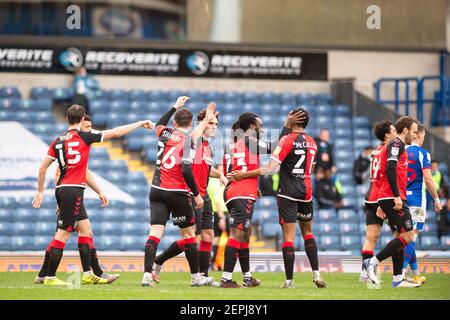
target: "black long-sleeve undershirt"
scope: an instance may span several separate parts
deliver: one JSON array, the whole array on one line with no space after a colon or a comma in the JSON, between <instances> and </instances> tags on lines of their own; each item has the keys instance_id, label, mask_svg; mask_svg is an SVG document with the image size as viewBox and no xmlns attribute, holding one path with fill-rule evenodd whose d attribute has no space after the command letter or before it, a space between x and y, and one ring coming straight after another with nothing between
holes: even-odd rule
<instances>
[{"instance_id":1,"label":"black long-sleeve undershirt","mask_svg":"<svg viewBox=\"0 0 450 320\"><path fill-rule=\"evenodd\" d=\"M170 109L164 114L161 117L158 121L156 125L156 126L161 125L166 126L177 109L174 107L173 107Z\"/></svg>"},{"instance_id":2,"label":"black long-sleeve undershirt","mask_svg":"<svg viewBox=\"0 0 450 320\"><path fill-rule=\"evenodd\" d=\"M183 177L186 183L192 192L194 196L197 196L199 193L198 189L196 185L192 170L192 163L188 161L182 161L182 171Z\"/></svg>"},{"instance_id":3,"label":"black long-sleeve undershirt","mask_svg":"<svg viewBox=\"0 0 450 320\"><path fill-rule=\"evenodd\" d=\"M393 160L389 160L387 163L386 172L387 178L394 197L399 197L400 195L398 187L397 178L397 171L396 169L397 165L397 161Z\"/></svg>"}]
</instances>

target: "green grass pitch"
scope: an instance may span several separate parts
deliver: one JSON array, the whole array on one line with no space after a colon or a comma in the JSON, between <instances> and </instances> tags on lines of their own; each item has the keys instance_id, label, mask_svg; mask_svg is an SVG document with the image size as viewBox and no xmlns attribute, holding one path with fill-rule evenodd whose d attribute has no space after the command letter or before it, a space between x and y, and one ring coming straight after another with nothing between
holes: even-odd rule
<instances>
[{"instance_id":1,"label":"green grass pitch","mask_svg":"<svg viewBox=\"0 0 450 320\"><path fill-rule=\"evenodd\" d=\"M62 299L69 300L76 299L91 300L116 299L120 300L133 299L169 300L173 299L180 300L249 300L304 299L311 300L334 299L354 299L361 300L376 299L389 300L428 299L435 300L439 299L450 300L450 274L427 274L427 283L419 288L402 288L392 289L391 284L391 275L386 273L382 275L382 289L368 289L366 285L358 282L358 273L321 273L328 285L327 289L318 289L312 282L312 275L308 273L296 273L294 277L296 289L280 289L279 286L283 283L284 273L254 273L254 276L262 280L262 285L257 288L227 289L204 287L190 287L190 277L188 273L175 273L169 272L161 274L161 283L156 287L148 287L144 288L140 286L142 273L122 273L120 279L111 285L82 285L73 289L45 286L32 283L36 273L25 272L21 273L0 273L0 300L29 299L35 300ZM74 274L57 273L60 279L66 280ZM239 282L243 281L241 275L236 273L233 278ZM220 278L220 273L212 273L216 280Z\"/></svg>"}]
</instances>

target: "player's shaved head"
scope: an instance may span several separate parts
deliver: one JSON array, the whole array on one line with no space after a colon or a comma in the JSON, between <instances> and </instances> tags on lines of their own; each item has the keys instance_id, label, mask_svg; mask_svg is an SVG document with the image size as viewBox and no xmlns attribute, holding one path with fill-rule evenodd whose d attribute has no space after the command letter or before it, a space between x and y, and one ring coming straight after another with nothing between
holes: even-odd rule
<instances>
[{"instance_id":1,"label":"player's shaved head","mask_svg":"<svg viewBox=\"0 0 450 320\"><path fill-rule=\"evenodd\" d=\"M192 124L193 115L191 111L189 109L183 108L181 108L177 110L174 115L174 119L176 123L179 127L186 128L191 126Z\"/></svg>"},{"instance_id":2,"label":"player's shaved head","mask_svg":"<svg viewBox=\"0 0 450 320\"><path fill-rule=\"evenodd\" d=\"M83 106L77 105L71 105L66 111L66 116L68 120L69 125L77 124L81 122L85 116L85 109Z\"/></svg>"}]
</instances>

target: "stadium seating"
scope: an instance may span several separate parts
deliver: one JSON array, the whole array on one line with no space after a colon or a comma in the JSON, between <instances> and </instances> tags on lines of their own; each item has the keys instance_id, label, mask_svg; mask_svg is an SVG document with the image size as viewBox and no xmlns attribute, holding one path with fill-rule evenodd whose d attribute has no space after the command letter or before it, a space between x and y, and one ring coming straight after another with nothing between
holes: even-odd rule
<instances>
[{"instance_id":1,"label":"stadium seating","mask_svg":"<svg viewBox=\"0 0 450 320\"><path fill-rule=\"evenodd\" d=\"M301 105L310 112L312 117L306 132L315 137L322 128L331 129L331 139L334 144L338 178L345 190L344 201L345 207L337 212L328 209L314 210L314 229L320 250L344 250L359 251L364 240L365 230L365 215L359 210L362 204L361 195L353 180L351 163L364 147L376 143L367 117L354 117L349 107L345 105L334 105L330 94L290 93L223 92L140 90L115 89L98 91L90 101L90 106L94 128L110 127L146 118L155 122L173 103L180 94L188 94L191 98L187 105L194 113L205 108L209 101L214 100L220 112L219 130L223 134L242 112L253 112L260 115L266 129L280 129L287 113L294 105ZM85 205L93 225L96 244L99 250L142 250L149 228L149 185L143 173L130 171L123 160L111 160L106 148L93 147L91 151L90 168L135 197L135 205L114 201L106 208L100 208L98 199L85 199ZM55 199L49 196L38 211L30 207L31 200L13 197L1 197L0 202L0 250L44 250L55 228ZM28 100L15 86L0 87L0 121L18 120L31 131L48 143L66 128L66 124L56 124L49 114L54 102L71 100L74 92L69 88L48 88L43 86L32 88ZM266 196L258 200L255 205L254 222L261 225L261 235L265 238L281 238L281 228L279 224L276 198ZM154 163L156 159L157 138L143 129L139 129L123 139L123 145L126 150L143 154L143 160ZM450 238L445 236L438 238L435 212L428 211L424 232L418 241L418 247L428 250L448 249ZM179 229L169 222L159 248L163 249L179 238ZM393 238L388 225L383 225L380 245ZM76 237L72 237L66 248L77 250ZM214 158L221 162L222 155L217 151ZM443 167L442 171L445 175L448 170ZM303 243L299 235L298 245Z\"/></svg>"}]
</instances>

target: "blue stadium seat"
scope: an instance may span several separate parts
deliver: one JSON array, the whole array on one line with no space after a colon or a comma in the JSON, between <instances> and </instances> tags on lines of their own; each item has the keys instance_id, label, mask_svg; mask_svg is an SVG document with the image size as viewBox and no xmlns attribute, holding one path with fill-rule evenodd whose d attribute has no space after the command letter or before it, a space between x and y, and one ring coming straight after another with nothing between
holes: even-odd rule
<instances>
[{"instance_id":1,"label":"blue stadium seat","mask_svg":"<svg viewBox=\"0 0 450 320\"><path fill-rule=\"evenodd\" d=\"M330 250L340 250L341 248L341 244L339 236L326 235L322 235L320 238L320 249L325 251Z\"/></svg>"},{"instance_id":2,"label":"blue stadium seat","mask_svg":"<svg viewBox=\"0 0 450 320\"><path fill-rule=\"evenodd\" d=\"M33 238L34 246L34 250L42 251L46 250L46 249L48 246L53 237L52 234L47 234L49 235L35 235Z\"/></svg>"},{"instance_id":3,"label":"blue stadium seat","mask_svg":"<svg viewBox=\"0 0 450 320\"><path fill-rule=\"evenodd\" d=\"M350 117L351 115L351 111L349 107L345 105L336 105L335 108L335 115L339 116L343 116Z\"/></svg>"},{"instance_id":4,"label":"blue stadium seat","mask_svg":"<svg viewBox=\"0 0 450 320\"><path fill-rule=\"evenodd\" d=\"M100 252L100 250L111 251L119 251L121 248L120 237L115 236L111 236L103 235L96 238L96 246Z\"/></svg>"},{"instance_id":5,"label":"blue stadium seat","mask_svg":"<svg viewBox=\"0 0 450 320\"><path fill-rule=\"evenodd\" d=\"M15 111L21 109L23 109L23 104L22 100L13 98L7 98L3 99L0 99L0 110L8 110Z\"/></svg>"},{"instance_id":6,"label":"blue stadium seat","mask_svg":"<svg viewBox=\"0 0 450 320\"><path fill-rule=\"evenodd\" d=\"M58 101L65 101L70 100L73 98L74 94L73 90L69 88L57 88L53 89L53 94L52 96L53 100Z\"/></svg>"},{"instance_id":7,"label":"blue stadium seat","mask_svg":"<svg viewBox=\"0 0 450 320\"><path fill-rule=\"evenodd\" d=\"M336 165L337 172L341 172L341 173L345 172L348 173L352 172L353 166L354 165L347 163L349 162L337 162ZM354 157L350 155L349 154L349 158L353 159Z\"/></svg>"},{"instance_id":8,"label":"blue stadium seat","mask_svg":"<svg viewBox=\"0 0 450 320\"><path fill-rule=\"evenodd\" d=\"M35 100L35 110L43 111L46 112L50 112L52 108L53 104L53 100L49 98L40 98Z\"/></svg>"},{"instance_id":9,"label":"blue stadium seat","mask_svg":"<svg viewBox=\"0 0 450 320\"><path fill-rule=\"evenodd\" d=\"M125 251L141 251L144 249L145 245L145 239L138 237L140 236L128 235L124 235L120 237L120 250Z\"/></svg>"},{"instance_id":10,"label":"blue stadium seat","mask_svg":"<svg viewBox=\"0 0 450 320\"><path fill-rule=\"evenodd\" d=\"M37 210L36 214L38 221L43 222L52 222L56 229L56 205L52 208L54 209L47 209L41 208Z\"/></svg>"},{"instance_id":11,"label":"blue stadium seat","mask_svg":"<svg viewBox=\"0 0 450 320\"><path fill-rule=\"evenodd\" d=\"M109 222L112 220L109 220L105 215L105 222L100 223L99 228L101 236L102 235L107 235L105 236L112 235L110 236L118 235L122 234L122 224L118 222Z\"/></svg>"},{"instance_id":12,"label":"blue stadium seat","mask_svg":"<svg viewBox=\"0 0 450 320\"><path fill-rule=\"evenodd\" d=\"M263 224L262 229L262 233L263 237L270 238L272 238L281 236L281 232L282 233L280 225L277 223L268 223L270 222Z\"/></svg>"},{"instance_id":13,"label":"blue stadium seat","mask_svg":"<svg viewBox=\"0 0 450 320\"><path fill-rule=\"evenodd\" d=\"M11 209L0 209L0 223L5 222L13 222L15 219L15 212Z\"/></svg>"},{"instance_id":14,"label":"blue stadium seat","mask_svg":"<svg viewBox=\"0 0 450 320\"><path fill-rule=\"evenodd\" d=\"M148 197L149 193L149 189L145 184L144 188L142 185L134 184L128 184L124 186L124 190L136 198L139 197Z\"/></svg>"},{"instance_id":15,"label":"blue stadium seat","mask_svg":"<svg viewBox=\"0 0 450 320\"><path fill-rule=\"evenodd\" d=\"M316 212L318 213L314 216L317 218L317 221L324 222L332 223L333 222L337 222L337 217L336 213L334 209L320 209Z\"/></svg>"},{"instance_id":16,"label":"blue stadium seat","mask_svg":"<svg viewBox=\"0 0 450 320\"><path fill-rule=\"evenodd\" d=\"M361 249L362 245L361 241L360 240L360 236L354 235L355 236L349 235L341 235L340 239L341 241L341 249L346 250L357 250Z\"/></svg>"},{"instance_id":17,"label":"blue stadium seat","mask_svg":"<svg viewBox=\"0 0 450 320\"><path fill-rule=\"evenodd\" d=\"M35 234L38 235L50 235L54 233L56 229L56 224L51 222L37 222L35 225Z\"/></svg>"},{"instance_id":18,"label":"blue stadium seat","mask_svg":"<svg viewBox=\"0 0 450 320\"><path fill-rule=\"evenodd\" d=\"M13 209L19 206L20 205L15 198L11 197L1 197L0 200L0 208L8 208Z\"/></svg>"},{"instance_id":19,"label":"blue stadium seat","mask_svg":"<svg viewBox=\"0 0 450 320\"><path fill-rule=\"evenodd\" d=\"M17 87L13 86L5 86L0 88L0 98L15 98L20 99L21 97L21 95Z\"/></svg>"},{"instance_id":20,"label":"blue stadium seat","mask_svg":"<svg viewBox=\"0 0 450 320\"><path fill-rule=\"evenodd\" d=\"M450 236L441 236L440 243L441 241L442 250L449 250L450 248Z\"/></svg>"},{"instance_id":21,"label":"blue stadium seat","mask_svg":"<svg viewBox=\"0 0 450 320\"><path fill-rule=\"evenodd\" d=\"M110 110L110 102L107 100L94 100L90 102L90 106L93 115L100 113L108 113Z\"/></svg>"},{"instance_id":22,"label":"blue stadium seat","mask_svg":"<svg viewBox=\"0 0 450 320\"><path fill-rule=\"evenodd\" d=\"M166 92L159 90L151 90L153 91L149 91L147 97L150 102L162 102L166 103L168 100L168 96ZM170 103L174 103L176 101L174 101Z\"/></svg>"},{"instance_id":23,"label":"blue stadium seat","mask_svg":"<svg viewBox=\"0 0 450 320\"><path fill-rule=\"evenodd\" d=\"M364 237L365 238L366 229L366 225L365 222L360 222L359 227L360 235Z\"/></svg>"},{"instance_id":24,"label":"blue stadium seat","mask_svg":"<svg viewBox=\"0 0 450 320\"><path fill-rule=\"evenodd\" d=\"M129 93L129 99L133 101L147 101L147 93L143 90L131 90Z\"/></svg>"},{"instance_id":25,"label":"blue stadium seat","mask_svg":"<svg viewBox=\"0 0 450 320\"><path fill-rule=\"evenodd\" d=\"M330 105L317 105L315 108L317 113L321 116L326 116L328 117L333 116L334 110L334 108Z\"/></svg>"},{"instance_id":26,"label":"blue stadium seat","mask_svg":"<svg viewBox=\"0 0 450 320\"><path fill-rule=\"evenodd\" d=\"M359 224L357 223L351 223L341 222L339 226L340 234L343 235L354 235L359 237Z\"/></svg>"},{"instance_id":27,"label":"blue stadium seat","mask_svg":"<svg viewBox=\"0 0 450 320\"><path fill-rule=\"evenodd\" d=\"M353 118L352 123L353 121L353 126L356 128L364 128L368 129L370 126L369 121L367 117L363 117L358 116L354 117Z\"/></svg>"},{"instance_id":28,"label":"blue stadium seat","mask_svg":"<svg viewBox=\"0 0 450 320\"><path fill-rule=\"evenodd\" d=\"M141 209L124 209L126 210L122 211L123 220L129 222L149 222L149 212ZM147 204L149 201L147 198L146 200Z\"/></svg>"},{"instance_id":29,"label":"blue stadium seat","mask_svg":"<svg viewBox=\"0 0 450 320\"><path fill-rule=\"evenodd\" d=\"M104 219L104 221L119 222L123 221L122 211L118 209L108 208L109 209L103 209L102 211L102 215Z\"/></svg>"},{"instance_id":30,"label":"blue stadium seat","mask_svg":"<svg viewBox=\"0 0 450 320\"><path fill-rule=\"evenodd\" d=\"M129 94L126 90L120 89L112 89L114 90L110 90L109 94L111 102L112 101L125 100L129 100Z\"/></svg>"},{"instance_id":31,"label":"blue stadium seat","mask_svg":"<svg viewBox=\"0 0 450 320\"><path fill-rule=\"evenodd\" d=\"M131 222L127 221L122 223L120 228L123 235L133 235L137 234L140 230L142 230L140 226L142 224L138 222Z\"/></svg>"},{"instance_id":32,"label":"blue stadium seat","mask_svg":"<svg viewBox=\"0 0 450 320\"><path fill-rule=\"evenodd\" d=\"M113 171L108 174L108 180L116 184L118 184L122 185L124 180L128 179L127 178L127 174L126 172L118 171Z\"/></svg>"},{"instance_id":33,"label":"blue stadium seat","mask_svg":"<svg viewBox=\"0 0 450 320\"><path fill-rule=\"evenodd\" d=\"M422 236L420 241L421 245L421 248L424 250L439 250L441 249L441 245L438 237L434 236Z\"/></svg>"},{"instance_id":34,"label":"blue stadium seat","mask_svg":"<svg viewBox=\"0 0 450 320\"><path fill-rule=\"evenodd\" d=\"M129 105L128 109L129 113L128 116L133 115L140 118L146 113L150 111L147 110L147 105L149 104L145 101L132 101ZM127 118L128 122L130 119L131 118Z\"/></svg>"},{"instance_id":35,"label":"blue stadium seat","mask_svg":"<svg viewBox=\"0 0 450 320\"><path fill-rule=\"evenodd\" d=\"M127 183L143 184L147 185L147 179L144 174L143 172L137 171L130 171L127 176Z\"/></svg>"},{"instance_id":36,"label":"blue stadium seat","mask_svg":"<svg viewBox=\"0 0 450 320\"><path fill-rule=\"evenodd\" d=\"M30 97L33 99L37 99L42 98L52 99L53 95L53 93L49 88L45 87L35 87L31 89Z\"/></svg>"},{"instance_id":37,"label":"blue stadium seat","mask_svg":"<svg viewBox=\"0 0 450 320\"><path fill-rule=\"evenodd\" d=\"M111 102L110 103L110 112L116 113L120 115L121 117L125 118L126 114L129 110L129 106L130 102L126 100L115 100Z\"/></svg>"},{"instance_id":38,"label":"blue stadium seat","mask_svg":"<svg viewBox=\"0 0 450 320\"><path fill-rule=\"evenodd\" d=\"M296 103L299 104L312 104L313 102L313 95L308 93L300 93L296 95Z\"/></svg>"},{"instance_id":39,"label":"blue stadium seat","mask_svg":"<svg viewBox=\"0 0 450 320\"><path fill-rule=\"evenodd\" d=\"M344 222L355 223L359 223L360 220L358 215L356 211L352 209L342 209L338 211L338 215L339 221Z\"/></svg>"},{"instance_id":40,"label":"blue stadium seat","mask_svg":"<svg viewBox=\"0 0 450 320\"><path fill-rule=\"evenodd\" d=\"M315 229L319 230L319 231L322 235L327 234L325 235L338 236L339 234L339 224L326 222L320 222L315 225Z\"/></svg>"},{"instance_id":41,"label":"blue stadium seat","mask_svg":"<svg viewBox=\"0 0 450 320\"><path fill-rule=\"evenodd\" d=\"M34 244L34 238L30 236L13 236L15 237L11 237L11 249L14 251L24 251L33 250L35 249Z\"/></svg>"},{"instance_id":42,"label":"blue stadium seat","mask_svg":"<svg viewBox=\"0 0 450 320\"><path fill-rule=\"evenodd\" d=\"M352 174L345 172L340 172L342 173L338 173L337 178L342 184L352 184L354 183L354 179Z\"/></svg>"},{"instance_id":43,"label":"blue stadium seat","mask_svg":"<svg viewBox=\"0 0 450 320\"><path fill-rule=\"evenodd\" d=\"M164 235L161 239L161 240L158 247L158 251L162 251L168 248L171 244L179 239L179 236L173 235Z\"/></svg>"},{"instance_id":44,"label":"blue stadium seat","mask_svg":"<svg viewBox=\"0 0 450 320\"><path fill-rule=\"evenodd\" d=\"M263 103L270 104L276 104L280 102L280 95L276 93L272 92L264 92L260 97L260 98Z\"/></svg>"},{"instance_id":45,"label":"blue stadium seat","mask_svg":"<svg viewBox=\"0 0 450 320\"><path fill-rule=\"evenodd\" d=\"M357 199L350 197L350 194L346 195L342 198L344 208L355 208L360 204L362 204L362 202L357 202Z\"/></svg>"},{"instance_id":46,"label":"blue stadium seat","mask_svg":"<svg viewBox=\"0 0 450 320\"><path fill-rule=\"evenodd\" d=\"M372 137L372 135L369 129L363 128L354 128L353 132L354 138L359 139L365 139L370 140ZM370 141L367 141L367 144L370 144Z\"/></svg>"},{"instance_id":47,"label":"blue stadium seat","mask_svg":"<svg viewBox=\"0 0 450 320\"><path fill-rule=\"evenodd\" d=\"M0 251L9 251L12 249L11 244L11 237L7 236L0 232Z\"/></svg>"},{"instance_id":48,"label":"blue stadium seat","mask_svg":"<svg viewBox=\"0 0 450 320\"><path fill-rule=\"evenodd\" d=\"M292 106L289 108L293 109L296 103L296 98L293 93L287 92L283 92L285 93L281 93L279 99L280 97L280 103L287 105L288 105Z\"/></svg>"},{"instance_id":49,"label":"blue stadium seat","mask_svg":"<svg viewBox=\"0 0 450 320\"><path fill-rule=\"evenodd\" d=\"M109 160L109 155L107 149L102 147L92 147L90 153L90 159L101 160Z\"/></svg>"},{"instance_id":50,"label":"blue stadium seat","mask_svg":"<svg viewBox=\"0 0 450 320\"><path fill-rule=\"evenodd\" d=\"M37 102L33 99L22 99L19 108L20 106L21 111L28 111L37 110L36 103Z\"/></svg>"},{"instance_id":51,"label":"blue stadium seat","mask_svg":"<svg viewBox=\"0 0 450 320\"><path fill-rule=\"evenodd\" d=\"M272 209L276 209L277 207L277 201L276 197L270 196L263 196L256 202L256 206L260 208L264 208L267 209L271 208Z\"/></svg>"},{"instance_id":52,"label":"blue stadium seat","mask_svg":"<svg viewBox=\"0 0 450 320\"><path fill-rule=\"evenodd\" d=\"M35 231L34 230L34 224L26 222L14 222L13 225L14 230L13 230L15 235L20 235L24 236L33 235Z\"/></svg>"},{"instance_id":53,"label":"blue stadium seat","mask_svg":"<svg viewBox=\"0 0 450 320\"><path fill-rule=\"evenodd\" d=\"M93 99L96 100L108 100L110 99L110 95L108 91L106 90L96 90L93 94Z\"/></svg>"},{"instance_id":54,"label":"blue stadium seat","mask_svg":"<svg viewBox=\"0 0 450 320\"><path fill-rule=\"evenodd\" d=\"M432 222L432 223L434 222L435 224L436 220L436 212L433 210L428 210L426 213L426 223Z\"/></svg>"},{"instance_id":55,"label":"blue stadium seat","mask_svg":"<svg viewBox=\"0 0 450 320\"><path fill-rule=\"evenodd\" d=\"M371 146L371 141L368 139L361 139L355 138L354 142L353 140L354 149L357 151L362 151L365 147L370 146Z\"/></svg>"},{"instance_id":56,"label":"blue stadium seat","mask_svg":"<svg viewBox=\"0 0 450 320\"><path fill-rule=\"evenodd\" d=\"M279 218L278 214L276 210L258 210L258 214L260 221L262 224L269 223L277 223L279 222Z\"/></svg>"},{"instance_id":57,"label":"blue stadium seat","mask_svg":"<svg viewBox=\"0 0 450 320\"><path fill-rule=\"evenodd\" d=\"M243 94L241 94L242 99L243 103L260 103L260 97L257 93L251 92L246 92Z\"/></svg>"},{"instance_id":58,"label":"blue stadium seat","mask_svg":"<svg viewBox=\"0 0 450 320\"><path fill-rule=\"evenodd\" d=\"M39 218L36 213L37 213L36 209L30 208L32 209L27 209L23 208L21 209L17 209L15 212L15 217L16 215L15 221L20 222L32 222L37 221L40 219Z\"/></svg>"},{"instance_id":59,"label":"blue stadium seat","mask_svg":"<svg viewBox=\"0 0 450 320\"><path fill-rule=\"evenodd\" d=\"M105 126L107 123L108 117L108 113L106 113L94 112L91 118L92 120L93 126Z\"/></svg>"},{"instance_id":60,"label":"blue stadium seat","mask_svg":"<svg viewBox=\"0 0 450 320\"><path fill-rule=\"evenodd\" d=\"M0 235L9 236L13 235L14 233L14 223L8 222L0 222Z\"/></svg>"},{"instance_id":61,"label":"blue stadium seat","mask_svg":"<svg viewBox=\"0 0 450 320\"><path fill-rule=\"evenodd\" d=\"M393 236L392 235L390 236L384 236L382 235L379 241L378 245L382 248L386 246L389 242L393 240Z\"/></svg>"},{"instance_id":62,"label":"blue stadium seat","mask_svg":"<svg viewBox=\"0 0 450 320\"><path fill-rule=\"evenodd\" d=\"M314 100L317 105L322 104L331 104L332 102L332 98L330 94L326 93L322 93L315 95Z\"/></svg>"}]
</instances>

